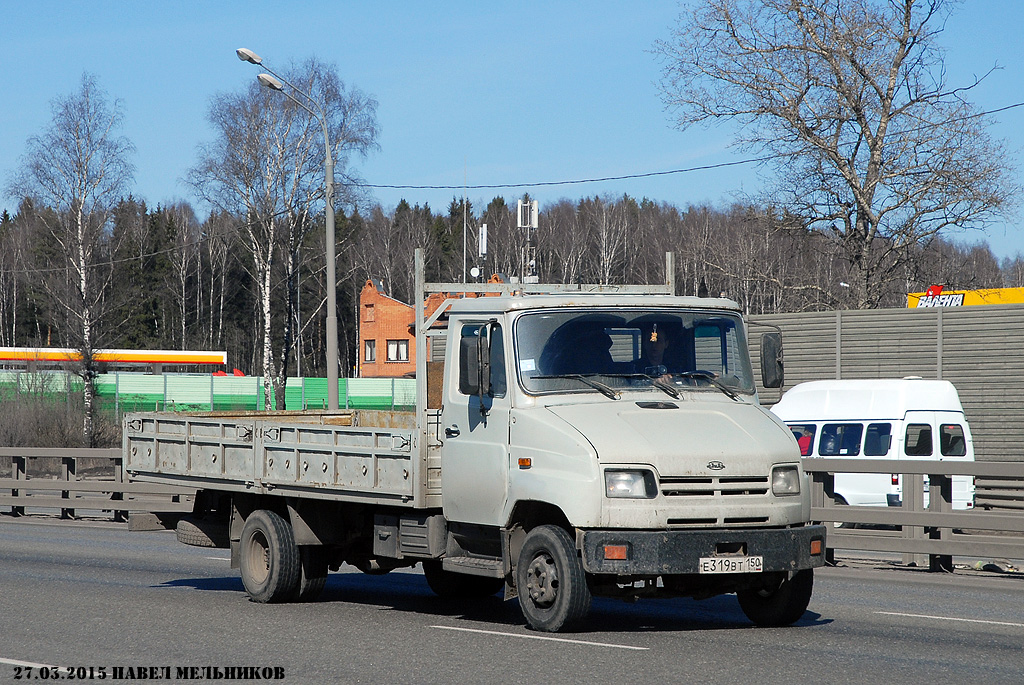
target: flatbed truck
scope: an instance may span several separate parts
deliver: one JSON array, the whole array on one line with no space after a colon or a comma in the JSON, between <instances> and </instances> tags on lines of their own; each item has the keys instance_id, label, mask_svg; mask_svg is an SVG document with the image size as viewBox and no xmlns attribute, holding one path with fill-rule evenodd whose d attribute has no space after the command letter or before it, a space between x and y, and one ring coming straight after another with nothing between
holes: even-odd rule
<instances>
[{"instance_id":1,"label":"flatbed truck","mask_svg":"<svg viewBox=\"0 0 1024 685\"><path fill-rule=\"evenodd\" d=\"M355 410L280 412L135 413L124 416L123 442L125 479L197 488L194 513L177 523L178 539L188 544L228 548L250 598L257 602L312 601L323 589L328 573L346 563L373 575L420 564L430 588L443 598L485 597L503 591L506 599L517 598L528 626L544 632L583 627L593 597L706 597L735 592L744 613L757 625L788 625L801 618L812 596L813 569L824 564L825 528L810 522L809 488L796 441L787 427L758 403L741 312L732 300L674 296L671 255L667 255L665 286L611 286L425 283L422 254L416 251L416 408L412 412ZM762 335L762 375L766 386L782 383L781 337ZM429 293L458 293L428 315L424 303ZM660 340L661 355L648 357Z\"/></svg>"}]
</instances>

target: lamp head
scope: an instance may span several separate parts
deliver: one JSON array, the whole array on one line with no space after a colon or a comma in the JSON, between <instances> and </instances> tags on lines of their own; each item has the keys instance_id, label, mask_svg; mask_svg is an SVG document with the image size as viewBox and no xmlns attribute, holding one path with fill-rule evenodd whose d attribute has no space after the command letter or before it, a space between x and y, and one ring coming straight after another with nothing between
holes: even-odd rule
<instances>
[{"instance_id":1,"label":"lamp head","mask_svg":"<svg viewBox=\"0 0 1024 685\"><path fill-rule=\"evenodd\" d=\"M262 63L262 59L254 52L246 48L240 48L236 50L236 54L240 60L248 62L252 64L259 65Z\"/></svg>"},{"instance_id":2,"label":"lamp head","mask_svg":"<svg viewBox=\"0 0 1024 685\"><path fill-rule=\"evenodd\" d=\"M265 87L272 89L272 90L283 91L284 87L281 81L266 73L260 73L257 78L260 84Z\"/></svg>"}]
</instances>

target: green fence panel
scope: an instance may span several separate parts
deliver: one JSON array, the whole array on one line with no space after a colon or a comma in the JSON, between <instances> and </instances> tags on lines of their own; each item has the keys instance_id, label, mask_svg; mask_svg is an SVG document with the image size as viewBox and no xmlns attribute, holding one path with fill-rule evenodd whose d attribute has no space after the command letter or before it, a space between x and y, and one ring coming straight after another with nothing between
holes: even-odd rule
<instances>
[{"instance_id":1,"label":"green fence panel","mask_svg":"<svg viewBox=\"0 0 1024 685\"><path fill-rule=\"evenodd\" d=\"M262 410L264 391L261 377L214 376L207 374L153 374L129 372L118 372L111 374L100 374L95 381L98 405L102 411L113 414L135 411L175 410L180 411L247 411ZM401 378L341 378L339 382L339 404L341 408L409 410L415 407L416 393L415 379ZM60 398L83 390L80 377L60 371L33 372L0 370L0 390L6 396L23 392L38 392ZM285 389L285 405L287 410L320 409L327 407L327 381L323 378L289 377Z\"/></svg>"},{"instance_id":2,"label":"green fence panel","mask_svg":"<svg viewBox=\"0 0 1024 685\"><path fill-rule=\"evenodd\" d=\"M216 376L214 380L214 411L251 411L264 408L262 404L261 378L246 376Z\"/></svg>"}]
</instances>

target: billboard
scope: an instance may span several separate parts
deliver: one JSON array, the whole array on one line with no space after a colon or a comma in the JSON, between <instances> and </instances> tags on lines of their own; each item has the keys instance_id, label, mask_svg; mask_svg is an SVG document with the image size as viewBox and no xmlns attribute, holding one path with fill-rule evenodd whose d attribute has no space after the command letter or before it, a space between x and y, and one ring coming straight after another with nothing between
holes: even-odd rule
<instances>
[{"instance_id":1,"label":"billboard","mask_svg":"<svg viewBox=\"0 0 1024 685\"><path fill-rule=\"evenodd\" d=\"M930 286L925 293L908 293L907 308L952 307L1024 303L1024 288L1001 288L970 290L945 290L943 286Z\"/></svg>"}]
</instances>

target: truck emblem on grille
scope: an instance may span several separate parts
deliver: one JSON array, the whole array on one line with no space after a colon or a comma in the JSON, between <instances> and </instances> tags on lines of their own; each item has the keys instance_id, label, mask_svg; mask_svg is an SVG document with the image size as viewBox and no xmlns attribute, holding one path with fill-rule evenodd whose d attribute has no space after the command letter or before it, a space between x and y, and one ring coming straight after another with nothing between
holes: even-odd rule
<instances>
[{"instance_id":1,"label":"truck emblem on grille","mask_svg":"<svg viewBox=\"0 0 1024 685\"><path fill-rule=\"evenodd\" d=\"M725 464L720 461L711 461L707 463L707 468L713 470L721 470L725 468Z\"/></svg>"}]
</instances>

